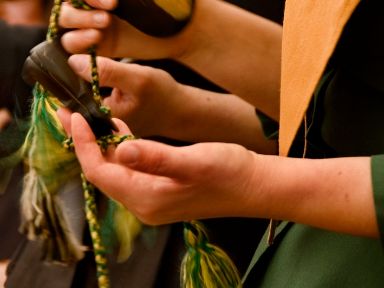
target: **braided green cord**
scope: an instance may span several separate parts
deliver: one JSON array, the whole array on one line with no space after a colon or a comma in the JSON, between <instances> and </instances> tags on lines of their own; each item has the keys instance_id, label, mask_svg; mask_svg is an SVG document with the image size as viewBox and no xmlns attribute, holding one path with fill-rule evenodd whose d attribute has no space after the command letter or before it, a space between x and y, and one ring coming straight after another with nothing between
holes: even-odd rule
<instances>
[{"instance_id":1,"label":"braided green cord","mask_svg":"<svg viewBox=\"0 0 384 288\"><path fill-rule=\"evenodd\" d=\"M54 3L51 12L50 16L48 29L47 33L46 38L47 41L51 41L57 37L58 31L58 21L60 13L60 11L62 3L63 0L54 0Z\"/></svg>"},{"instance_id":2,"label":"braided green cord","mask_svg":"<svg viewBox=\"0 0 384 288\"><path fill-rule=\"evenodd\" d=\"M105 152L106 151L108 146L113 145L115 145L116 146L124 141L129 140L133 140L136 138L132 135L118 135L110 134L112 135L108 135L100 137L97 141L97 143L100 147L103 152Z\"/></svg>"},{"instance_id":3,"label":"braided green cord","mask_svg":"<svg viewBox=\"0 0 384 288\"><path fill-rule=\"evenodd\" d=\"M85 211L86 219L88 224L93 247L96 266L98 283L99 288L110 288L110 283L109 274L107 265L106 250L102 242L101 235L101 230L97 215L97 208L95 198L95 190L93 185L87 181L83 173L81 173L82 185L85 201ZM132 135L107 135L99 138L97 142L102 151L106 151L107 147L111 145L117 145L127 140L133 140L136 138ZM71 137L63 141L63 147L70 150L75 148Z\"/></svg>"},{"instance_id":4,"label":"braided green cord","mask_svg":"<svg viewBox=\"0 0 384 288\"><path fill-rule=\"evenodd\" d=\"M95 198L95 192L94 188L85 178L83 174L81 174L83 190L84 190L85 204L86 218L88 223L94 251L97 272L97 276L99 288L110 288L110 282L107 264L106 252L104 247L101 242L101 234L100 227L97 216L97 210ZM54 2L49 21L49 25L47 35L46 37L47 41L53 41L58 35L58 21L63 0L54 0ZM92 86L93 96L95 100L101 108L101 99L99 91L99 79L97 71L95 46L90 49L92 72ZM107 146L114 143L117 144L130 137L121 137L113 135L107 137L107 142L100 138L101 149L107 149ZM90 9L92 8L81 1L72 0L72 5L78 8ZM73 146L70 142L66 141L65 140L64 147L69 148ZM108 110L102 107L101 111L108 112Z\"/></svg>"},{"instance_id":5,"label":"braided green cord","mask_svg":"<svg viewBox=\"0 0 384 288\"><path fill-rule=\"evenodd\" d=\"M83 173L81 173L82 185L84 193L85 203L85 213L88 224L93 246L95 262L96 262L97 275L98 285L99 288L109 288L110 284L109 273L107 265L106 250L102 243L101 236L101 231L99 223L97 216L97 208L95 198L95 190L93 185L88 182Z\"/></svg>"},{"instance_id":6,"label":"braided green cord","mask_svg":"<svg viewBox=\"0 0 384 288\"><path fill-rule=\"evenodd\" d=\"M89 53L91 57L91 71L92 87L93 97L96 102L100 107L101 105L101 98L99 88L99 78L97 66L96 57L96 50L94 46L89 49Z\"/></svg>"},{"instance_id":7,"label":"braided green cord","mask_svg":"<svg viewBox=\"0 0 384 288\"><path fill-rule=\"evenodd\" d=\"M106 265L107 261L105 249L101 243L101 231L97 216L97 210L95 200L95 195L93 186L86 180L83 174L81 174L83 185L86 207L86 217L88 222L94 250L94 254L96 265L99 288L108 288L110 285L108 269ZM89 50L91 61L91 73L92 79L91 84L94 99L100 108L101 111L109 115L109 110L102 108L99 84L99 78L96 57L96 47L92 46ZM74 7L89 10L92 8L82 1L76 0L71 0L71 3ZM113 142L107 142L102 139L98 139L102 150L106 150L108 145ZM109 138L119 139L118 136L111 135Z\"/></svg>"},{"instance_id":8,"label":"braided green cord","mask_svg":"<svg viewBox=\"0 0 384 288\"><path fill-rule=\"evenodd\" d=\"M95 101L98 105L100 111L109 116L110 116L110 109L106 106L102 105L102 101L100 93L99 81L99 77L97 65L96 48L97 47L93 46L89 49L89 51L91 62L91 83L92 87L93 97Z\"/></svg>"},{"instance_id":9,"label":"braided green cord","mask_svg":"<svg viewBox=\"0 0 384 288\"><path fill-rule=\"evenodd\" d=\"M187 248L187 252L184 257L181 266L181 272L180 277L181 287L188 288L241 288L241 280L239 274L235 265L226 253L220 248L210 243L208 237L207 233L203 224L198 221L192 220L194 221L184 222L184 237Z\"/></svg>"}]
</instances>

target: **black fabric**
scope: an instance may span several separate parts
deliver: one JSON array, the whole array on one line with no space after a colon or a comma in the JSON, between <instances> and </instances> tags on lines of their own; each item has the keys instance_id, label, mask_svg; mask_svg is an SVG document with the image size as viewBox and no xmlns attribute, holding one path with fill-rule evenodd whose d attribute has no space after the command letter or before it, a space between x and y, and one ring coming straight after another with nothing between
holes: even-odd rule
<instances>
[{"instance_id":1,"label":"black fabric","mask_svg":"<svg viewBox=\"0 0 384 288\"><path fill-rule=\"evenodd\" d=\"M43 40L45 36L45 29L41 28L32 28L21 26L11 26L0 20L0 33L2 37L0 44L0 107L7 107L11 112L15 111L18 115L25 116L28 114L30 103L31 88L21 79L21 70L25 60L29 53L30 49Z\"/></svg>"},{"instance_id":2,"label":"black fabric","mask_svg":"<svg viewBox=\"0 0 384 288\"><path fill-rule=\"evenodd\" d=\"M305 127L307 127L307 158L327 158L349 156L368 156L384 153L384 120L383 116L384 98L384 36L384 1L365 0L360 3L347 24L311 102L306 115L306 125L302 124L290 151L290 157L303 157ZM365 283L365 287L382 287L383 258L379 240L357 237L324 231L303 225L293 224L274 245L266 250L247 279L246 287L284 287L272 284L286 282L285 287L296 287L298 281L301 287L361 287L361 283ZM382 176L374 172L374 189L382 189ZM372 161L373 168L383 158L377 156ZM288 262L297 263L297 267L286 266ZM349 283L350 279L355 279L356 283ZM377 207L383 205L376 202ZM314 266L317 270L312 274ZM324 251L316 250L322 247ZM328 255L331 250L334 254ZM311 275L305 274L308 270Z\"/></svg>"},{"instance_id":3,"label":"black fabric","mask_svg":"<svg viewBox=\"0 0 384 288\"><path fill-rule=\"evenodd\" d=\"M379 37L384 31L384 1L366 0L361 2L346 25L339 42L316 91L306 114L308 131L307 140L309 158L317 158L351 156L366 156L384 153L384 134L378 132L384 128L382 109L384 102L384 91L383 86L384 80L384 37ZM304 122L290 150L290 156L302 156L304 140Z\"/></svg>"},{"instance_id":4,"label":"black fabric","mask_svg":"<svg viewBox=\"0 0 384 288\"><path fill-rule=\"evenodd\" d=\"M323 104L326 110L322 119L318 119L322 122L321 135L325 142L337 152L338 156L349 156L353 155L366 156L384 153L384 134L379 132L384 130L383 112L384 102L384 37L380 36L384 34L384 1L366 0L360 4L348 25L329 65L330 69L335 71L332 78L323 95Z\"/></svg>"},{"instance_id":5,"label":"black fabric","mask_svg":"<svg viewBox=\"0 0 384 288\"><path fill-rule=\"evenodd\" d=\"M260 119L262 126L264 134L265 135L267 139L272 139L277 140L278 138L279 127L279 123L271 118L269 117L261 111L256 108L255 110L256 112L257 117Z\"/></svg>"},{"instance_id":6,"label":"black fabric","mask_svg":"<svg viewBox=\"0 0 384 288\"><path fill-rule=\"evenodd\" d=\"M119 1L117 7L111 12L114 14L127 21L141 31L149 35L160 37L167 37L175 35L183 29L187 25L192 14L194 4L194 0L191 0L191 9L184 19L177 19L172 16L156 2L152 0L132 1L126 0L124 1ZM185 2L184 6L188 5L188 1L183 0ZM146 17L142 17L142 15L146 15Z\"/></svg>"},{"instance_id":7,"label":"black fabric","mask_svg":"<svg viewBox=\"0 0 384 288\"><path fill-rule=\"evenodd\" d=\"M4 107L8 108L15 118L12 122L5 130L0 133L0 158L8 155L20 147L25 136L26 128L26 123L16 118L28 115L31 92L31 87L27 86L22 80L20 76L23 63L29 52L32 47L44 39L45 29L39 28L28 28L20 26L10 26L0 20L0 33L1 37L0 46L0 108ZM21 194L23 170L22 164L14 169L12 177L5 192L0 195L0 259L9 258L17 246L22 236L18 233L19 221L19 198ZM0 166L0 177L4 179L6 171Z\"/></svg>"},{"instance_id":8,"label":"black fabric","mask_svg":"<svg viewBox=\"0 0 384 288\"><path fill-rule=\"evenodd\" d=\"M19 165L11 171L11 178L9 182L6 190L4 193L0 193L0 260L9 259L17 247L23 236L18 232L20 221L19 200L21 195L22 183L21 181L23 173L23 167ZM5 172L0 169L1 177L5 177Z\"/></svg>"}]
</instances>

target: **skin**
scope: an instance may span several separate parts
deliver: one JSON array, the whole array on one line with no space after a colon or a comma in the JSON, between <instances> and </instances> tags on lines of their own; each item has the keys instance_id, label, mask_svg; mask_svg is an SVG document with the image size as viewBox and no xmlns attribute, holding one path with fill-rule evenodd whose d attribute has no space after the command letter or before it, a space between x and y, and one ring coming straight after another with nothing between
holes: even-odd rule
<instances>
[{"instance_id":1,"label":"skin","mask_svg":"<svg viewBox=\"0 0 384 288\"><path fill-rule=\"evenodd\" d=\"M12 119L12 117L8 109L4 108L0 108L0 131L4 129L11 121Z\"/></svg>"},{"instance_id":2,"label":"skin","mask_svg":"<svg viewBox=\"0 0 384 288\"><path fill-rule=\"evenodd\" d=\"M69 53L82 53L93 44L97 44L99 55L111 57L129 57L137 59L148 59L171 58L190 67L220 86L250 103L274 119L279 119L279 98L281 39L282 30L280 26L270 21L220 0L197 0L194 15L188 26L180 33L173 37L163 38L156 38L145 35L127 23L108 13L116 4L116 0L87 0L88 4L98 9L87 11L75 9L68 4L63 6L60 19L60 25L66 28L78 28L73 31L63 34L62 43ZM237 78L233 75L241 75L241 81ZM255 76L260 76L255 82ZM226 33L217 33L224 30Z\"/></svg>"},{"instance_id":3,"label":"skin","mask_svg":"<svg viewBox=\"0 0 384 288\"><path fill-rule=\"evenodd\" d=\"M6 279L6 271L8 263L8 261L0 261L0 287L4 287Z\"/></svg>"},{"instance_id":4,"label":"skin","mask_svg":"<svg viewBox=\"0 0 384 288\"><path fill-rule=\"evenodd\" d=\"M113 116L119 118L128 124L135 135L142 137L161 136L191 142L205 142L214 141L238 143L250 149L266 154L277 154L277 141L265 139L259 119L255 115L255 110L253 106L234 95L216 93L177 83L168 73L162 70L133 64L126 64L99 57L98 62L98 69L101 86L116 87L110 96L104 99L104 104L111 108ZM79 75L90 82L90 61L87 55L75 55L70 57L69 63Z\"/></svg>"},{"instance_id":5,"label":"skin","mask_svg":"<svg viewBox=\"0 0 384 288\"><path fill-rule=\"evenodd\" d=\"M257 154L239 145L218 143L203 143L182 147L174 147L148 140L127 141L110 150L107 155L103 155L95 142L95 137L82 116L76 113L72 114L66 110L59 110L58 114L66 130L73 137L76 153L87 179L107 194L124 205L144 222L153 225L193 219L236 216L243 217L257 217L289 220L339 232L363 236L378 237L378 230L374 211L369 169L370 163L369 157L358 157L315 160L287 158Z\"/></svg>"},{"instance_id":6,"label":"skin","mask_svg":"<svg viewBox=\"0 0 384 288\"><path fill-rule=\"evenodd\" d=\"M121 202L143 221L150 224L160 224L192 219L235 216L268 218L288 220L338 232L378 238L378 227L376 221L372 189L369 157L357 157L314 160L287 158L257 154L239 145L220 143L201 143L184 147L173 147L147 140L140 140L124 142L106 156L101 153L95 142L94 136L82 116L60 109L59 115L68 133L73 136L76 152L87 178L104 192ZM62 41L68 51L78 53L91 44L99 43L99 53L109 56L130 56L134 58L159 58L170 57L188 65L263 111L274 119L278 119L278 92L280 73L281 29L277 26L218 0L197 0L195 14L189 26L177 36L164 39L156 39L142 34L130 26L102 11L75 11L67 5L63 11L61 21L62 26L82 29L65 34ZM87 1L96 8L111 9L115 2L106 0ZM106 20L96 23L93 18L96 13L102 13ZM257 41L250 39L249 35L257 35ZM255 80L255 75L263 75L262 79ZM121 89L123 84L116 82L115 86ZM108 76L113 78L114 70Z\"/></svg>"},{"instance_id":7,"label":"skin","mask_svg":"<svg viewBox=\"0 0 384 288\"><path fill-rule=\"evenodd\" d=\"M19 25L40 26L45 25L47 20L45 16L44 9L42 1L38 0L10 0L6 1L0 1L0 18L4 20L8 23L12 25Z\"/></svg>"}]
</instances>

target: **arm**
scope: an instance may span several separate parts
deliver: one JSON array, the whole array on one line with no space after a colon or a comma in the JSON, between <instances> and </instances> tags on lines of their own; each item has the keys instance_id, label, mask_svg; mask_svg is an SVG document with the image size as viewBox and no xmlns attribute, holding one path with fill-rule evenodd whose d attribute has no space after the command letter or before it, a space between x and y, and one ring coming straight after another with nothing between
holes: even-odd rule
<instances>
[{"instance_id":1,"label":"arm","mask_svg":"<svg viewBox=\"0 0 384 288\"><path fill-rule=\"evenodd\" d=\"M115 87L111 95L104 100L104 104L110 107L113 116L121 119L127 123L135 134L140 137L161 136L189 142L203 142L214 141L238 143L252 150L267 154L275 154L277 149L277 141L267 140L264 134L259 120L255 113L254 107L238 97L233 95L216 93L180 84L173 79L168 73L159 69L132 64L121 63L105 58L99 57L98 61L100 85L104 86ZM75 55L70 58L69 62L73 69L82 77L89 81L91 75L88 56L83 55Z\"/></svg>"},{"instance_id":2,"label":"arm","mask_svg":"<svg viewBox=\"0 0 384 288\"><path fill-rule=\"evenodd\" d=\"M281 27L275 23L219 0L197 0L195 13L189 25L180 33L174 37L162 38L154 38L141 33L125 22L102 11L79 11L65 4L60 19L61 25L68 28L84 28L79 30L66 33L62 39L63 46L72 53L82 52L93 44L98 43L100 54L115 57L127 56L142 59L172 58L183 63L224 88L249 102L274 119L278 119L281 40ZM111 9L116 2L112 0L97 1L88 0L89 5L104 9Z\"/></svg>"},{"instance_id":3,"label":"arm","mask_svg":"<svg viewBox=\"0 0 384 288\"><path fill-rule=\"evenodd\" d=\"M206 143L182 147L173 147L151 141L141 140L125 142L119 145L110 159L101 153L89 128L83 118L77 114L72 115L72 123L68 126L70 115L61 112L59 115L66 125L66 130L71 132L74 140L76 153L87 178L107 194L121 202L146 223L158 224L191 219L234 216L249 217L260 217L289 220L339 232L365 236L378 237L378 228L375 216L372 193L369 157L341 158L319 160L299 159L260 155L233 144Z\"/></svg>"}]
</instances>

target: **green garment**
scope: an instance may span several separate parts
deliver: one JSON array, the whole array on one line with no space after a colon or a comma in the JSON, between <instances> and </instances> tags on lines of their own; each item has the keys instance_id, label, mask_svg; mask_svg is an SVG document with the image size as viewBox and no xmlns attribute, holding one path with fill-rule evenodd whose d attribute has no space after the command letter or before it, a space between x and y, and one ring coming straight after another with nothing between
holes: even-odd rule
<instances>
[{"instance_id":1,"label":"green garment","mask_svg":"<svg viewBox=\"0 0 384 288\"><path fill-rule=\"evenodd\" d=\"M383 251L384 235L384 154L384 135L384 1L364 0L359 5L346 26L307 112L308 125L308 158L323 158L353 156L371 156L372 179L377 216L381 234L381 240L358 237L331 232L303 225L284 222L280 224L274 244L268 248L265 238L256 250L251 270L245 282L245 287L285 287L305 288L312 287L384 287L384 255ZM303 128L294 141L290 156L302 157Z\"/></svg>"}]
</instances>

